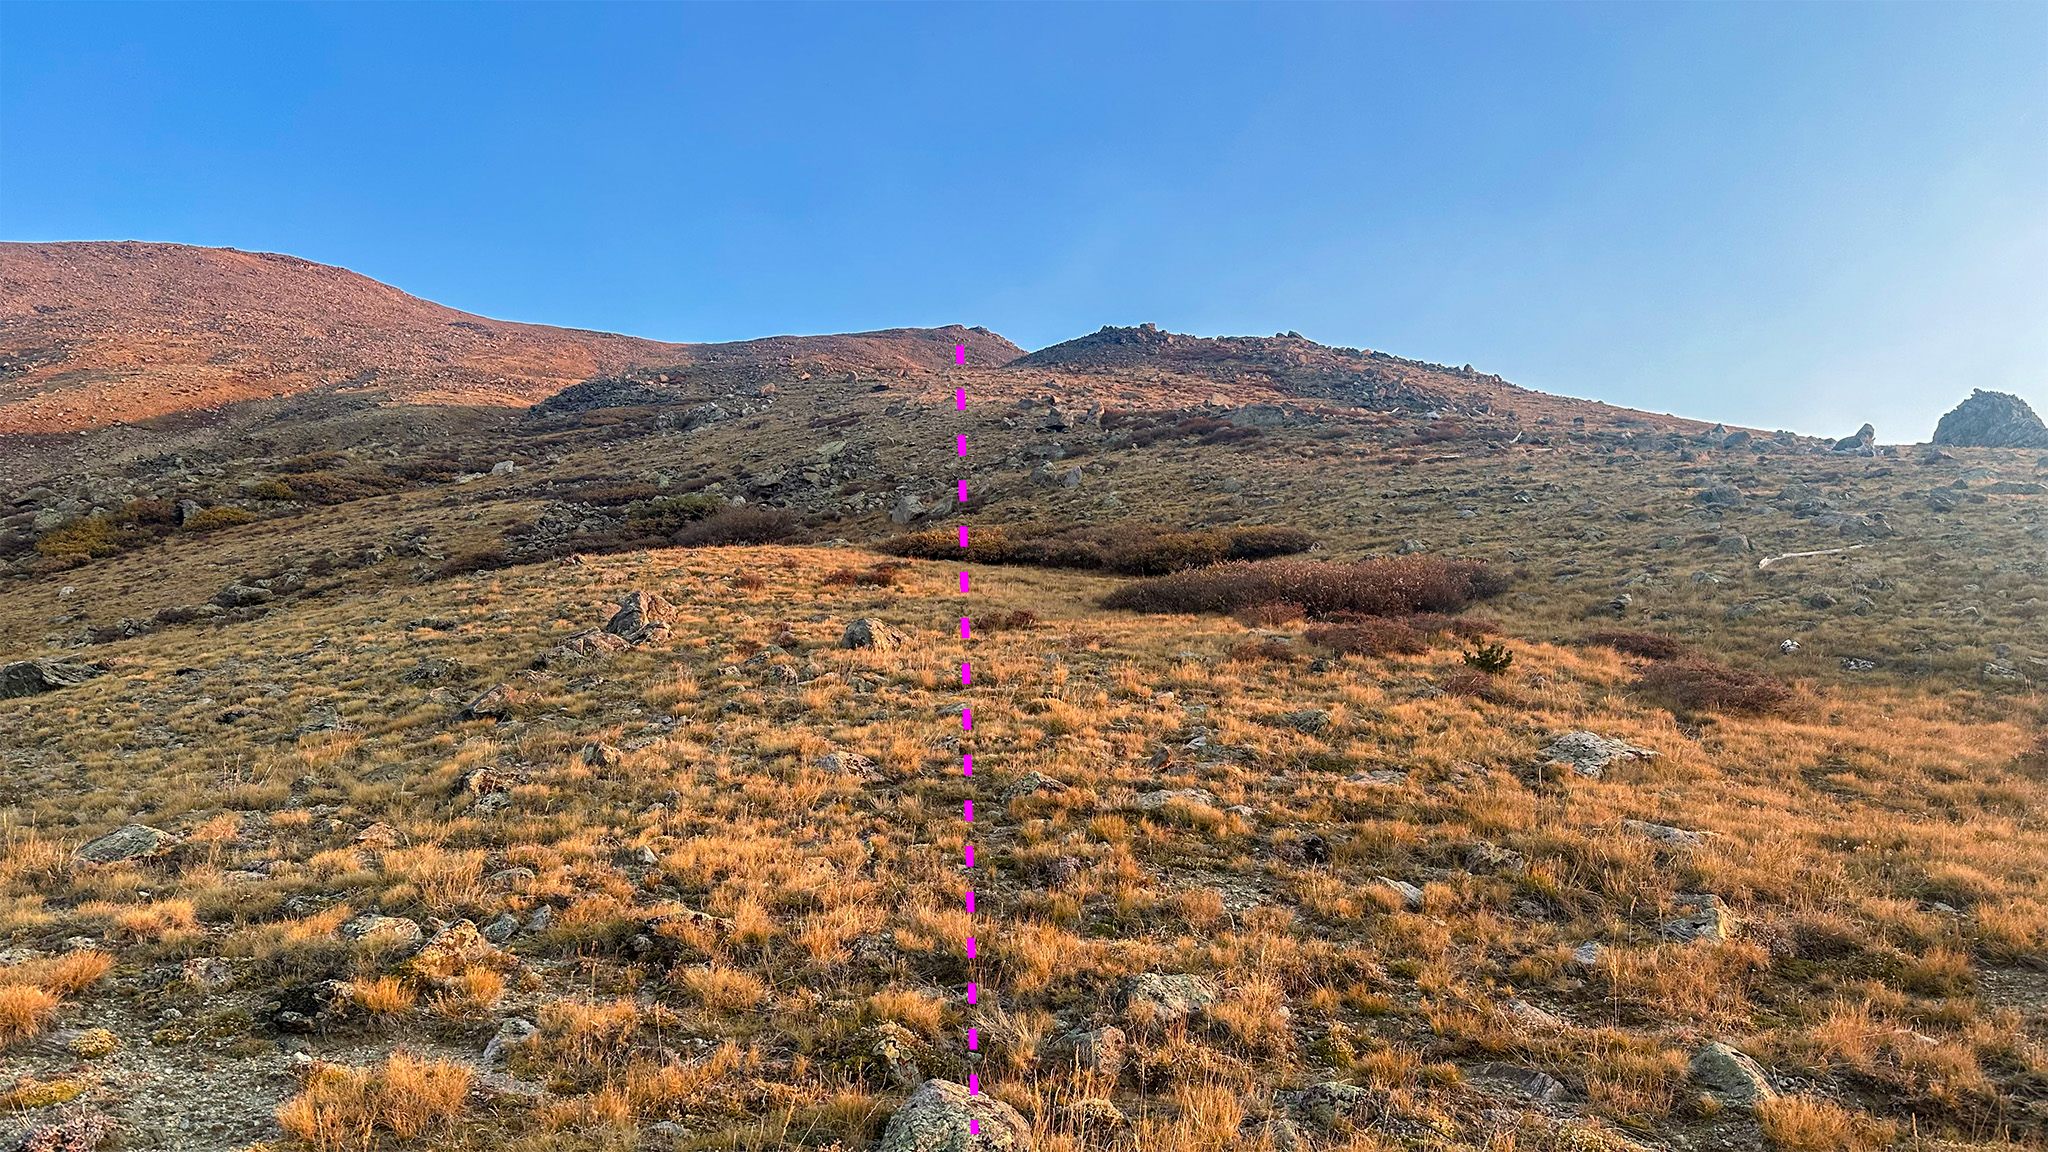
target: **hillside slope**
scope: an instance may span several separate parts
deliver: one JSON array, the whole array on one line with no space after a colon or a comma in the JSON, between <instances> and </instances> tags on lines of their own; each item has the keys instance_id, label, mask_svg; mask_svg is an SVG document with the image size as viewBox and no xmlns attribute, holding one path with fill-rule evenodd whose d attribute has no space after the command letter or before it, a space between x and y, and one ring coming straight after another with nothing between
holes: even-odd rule
<instances>
[{"instance_id":1,"label":"hillside slope","mask_svg":"<svg viewBox=\"0 0 2048 1152\"><path fill-rule=\"evenodd\" d=\"M935 366L963 342L976 363L999 364L1022 351L985 331L907 329L824 337L776 337L730 344L685 345L611 334L489 319L426 301L345 269L278 254L132 242L0 244L0 434L66 432L326 389L372 393L380 399L415 404L525 406L577 382L639 364L732 366L766 361L781 367L807 361L824 371Z\"/></svg>"}]
</instances>

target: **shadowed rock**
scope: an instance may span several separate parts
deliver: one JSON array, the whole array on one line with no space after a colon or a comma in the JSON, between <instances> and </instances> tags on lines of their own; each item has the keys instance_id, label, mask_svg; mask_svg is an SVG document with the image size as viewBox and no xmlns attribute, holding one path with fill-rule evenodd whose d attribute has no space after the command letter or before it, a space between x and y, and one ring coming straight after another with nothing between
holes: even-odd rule
<instances>
[{"instance_id":1,"label":"shadowed rock","mask_svg":"<svg viewBox=\"0 0 2048 1152\"><path fill-rule=\"evenodd\" d=\"M148 855L176 841L177 837L170 833L138 824L129 824L83 846L78 853L79 859L92 863L109 863Z\"/></svg>"},{"instance_id":2,"label":"shadowed rock","mask_svg":"<svg viewBox=\"0 0 2048 1152\"><path fill-rule=\"evenodd\" d=\"M29 660L0 664L0 700L33 695L75 685L100 674L101 670L90 665L68 661Z\"/></svg>"},{"instance_id":3,"label":"shadowed rock","mask_svg":"<svg viewBox=\"0 0 2048 1152\"><path fill-rule=\"evenodd\" d=\"M1704 1090L1725 1104L1746 1107L1778 1095L1769 1075L1754 1059L1722 1042L1710 1042L1696 1053L1690 1064L1690 1075Z\"/></svg>"}]
</instances>

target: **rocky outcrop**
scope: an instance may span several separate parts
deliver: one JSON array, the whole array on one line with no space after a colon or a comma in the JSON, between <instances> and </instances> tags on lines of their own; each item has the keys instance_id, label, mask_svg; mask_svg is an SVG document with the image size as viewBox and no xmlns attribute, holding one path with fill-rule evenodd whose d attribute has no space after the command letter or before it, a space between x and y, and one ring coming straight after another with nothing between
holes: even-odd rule
<instances>
[{"instance_id":1,"label":"rocky outcrop","mask_svg":"<svg viewBox=\"0 0 2048 1152\"><path fill-rule=\"evenodd\" d=\"M1693 1080L1723 1104L1746 1107L1778 1095L1769 1075L1753 1058L1724 1043L1711 1041L1697 1052L1690 1063L1690 1073Z\"/></svg>"},{"instance_id":2,"label":"rocky outcrop","mask_svg":"<svg viewBox=\"0 0 2048 1152\"><path fill-rule=\"evenodd\" d=\"M623 638L633 644L666 637L668 622L674 618L675 610L673 605L657 594L636 590L620 599L618 611L604 624L603 632Z\"/></svg>"},{"instance_id":3,"label":"rocky outcrop","mask_svg":"<svg viewBox=\"0 0 2048 1152\"><path fill-rule=\"evenodd\" d=\"M0 700L34 695L75 685L100 674L102 670L92 665L67 661L41 660L26 660L0 665Z\"/></svg>"},{"instance_id":4,"label":"rocky outcrop","mask_svg":"<svg viewBox=\"0 0 2048 1152\"><path fill-rule=\"evenodd\" d=\"M907 637L879 621L868 618L860 618L849 623L843 631L837 646L843 649L874 649L880 651L891 650L907 642Z\"/></svg>"},{"instance_id":5,"label":"rocky outcrop","mask_svg":"<svg viewBox=\"0 0 2048 1152\"><path fill-rule=\"evenodd\" d=\"M2048 427L2024 400L2015 395L1980 390L1941 418L1932 437L1932 444L1962 447L2048 448Z\"/></svg>"},{"instance_id":6,"label":"rocky outcrop","mask_svg":"<svg viewBox=\"0 0 2048 1152\"><path fill-rule=\"evenodd\" d=\"M1631 745L1619 739L1604 737L1588 731L1574 731L1562 735L1538 754L1543 761L1566 765L1576 774L1598 780L1610 764L1623 759L1647 759L1658 755L1656 751Z\"/></svg>"},{"instance_id":7,"label":"rocky outcrop","mask_svg":"<svg viewBox=\"0 0 2048 1152\"><path fill-rule=\"evenodd\" d=\"M1833 443L1831 450L1838 453L1872 454L1874 450L1875 438L1874 426L1867 422L1861 426L1858 432Z\"/></svg>"}]
</instances>

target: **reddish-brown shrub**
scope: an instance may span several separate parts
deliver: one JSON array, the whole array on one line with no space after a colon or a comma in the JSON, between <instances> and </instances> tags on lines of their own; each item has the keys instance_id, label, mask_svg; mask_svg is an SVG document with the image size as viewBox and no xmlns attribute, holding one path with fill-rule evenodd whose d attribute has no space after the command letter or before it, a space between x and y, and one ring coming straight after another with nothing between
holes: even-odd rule
<instances>
[{"instance_id":1,"label":"reddish-brown shrub","mask_svg":"<svg viewBox=\"0 0 2048 1152\"><path fill-rule=\"evenodd\" d=\"M1144 612L1227 613L1254 605L1281 602L1300 604L1310 618L1322 619L1346 612L1372 616L1403 616L1420 612L1450 613L1505 587L1483 564L1426 557L1401 557L1350 564L1289 560L1226 563L1126 585L1103 599L1103 607Z\"/></svg>"},{"instance_id":2,"label":"reddish-brown shrub","mask_svg":"<svg viewBox=\"0 0 2048 1152\"><path fill-rule=\"evenodd\" d=\"M1467 666L1455 669L1445 676L1441 687L1449 694L1483 699L1495 703L1507 703L1510 697L1497 677L1478 668Z\"/></svg>"},{"instance_id":3,"label":"reddish-brown shrub","mask_svg":"<svg viewBox=\"0 0 2048 1152\"><path fill-rule=\"evenodd\" d=\"M1252 662L1293 663L1300 656L1292 644L1276 637L1247 642L1233 647L1228 654L1232 661Z\"/></svg>"},{"instance_id":4,"label":"reddish-brown shrub","mask_svg":"<svg viewBox=\"0 0 2048 1152\"><path fill-rule=\"evenodd\" d=\"M977 631L1026 630L1038 626L1038 619L1034 613L1028 610L997 611L985 616L973 618L972 627Z\"/></svg>"},{"instance_id":5,"label":"reddish-brown shrub","mask_svg":"<svg viewBox=\"0 0 2048 1152\"><path fill-rule=\"evenodd\" d=\"M1401 619L1364 617L1354 622L1310 628L1305 637L1310 643L1340 654L1353 654L1377 657L1398 654L1421 654L1429 650L1424 635Z\"/></svg>"},{"instance_id":6,"label":"reddish-brown shrub","mask_svg":"<svg viewBox=\"0 0 2048 1152\"><path fill-rule=\"evenodd\" d=\"M1665 634L1641 631L1608 630L1591 632L1581 638L1584 644L1608 647L1622 654L1656 660L1674 659L1688 650L1681 641Z\"/></svg>"},{"instance_id":7,"label":"reddish-brown shrub","mask_svg":"<svg viewBox=\"0 0 2048 1152\"><path fill-rule=\"evenodd\" d=\"M796 516L785 510L747 505L730 507L678 530L673 537L675 544L690 547L765 544L789 539L796 534L799 525Z\"/></svg>"},{"instance_id":8,"label":"reddish-brown shrub","mask_svg":"<svg viewBox=\"0 0 2048 1152\"><path fill-rule=\"evenodd\" d=\"M1796 696L1791 687L1768 676L1730 667L1699 656L1656 662L1644 671L1637 687L1679 709L1759 714L1782 712L1790 706Z\"/></svg>"},{"instance_id":9,"label":"reddish-brown shrub","mask_svg":"<svg viewBox=\"0 0 2048 1152\"><path fill-rule=\"evenodd\" d=\"M1237 610L1232 615L1239 623L1251 628L1273 628L1303 620L1306 614L1300 605L1280 602L1249 606Z\"/></svg>"},{"instance_id":10,"label":"reddish-brown shrub","mask_svg":"<svg viewBox=\"0 0 2048 1152\"><path fill-rule=\"evenodd\" d=\"M881 563L864 570L849 568L836 569L823 578L823 582L828 585L885 587L895 585L901 566L893 563Z\"/></svg>"}]
</instances>

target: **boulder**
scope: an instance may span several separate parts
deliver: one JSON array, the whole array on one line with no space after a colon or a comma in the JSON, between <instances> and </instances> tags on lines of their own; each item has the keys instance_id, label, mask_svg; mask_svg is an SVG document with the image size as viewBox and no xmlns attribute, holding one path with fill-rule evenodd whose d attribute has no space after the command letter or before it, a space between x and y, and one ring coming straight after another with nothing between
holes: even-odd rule
<instances>
[{"instance_id":1,"label":"boulder","mask_svg":"<svg viewBox=\"0 0 2048 1152\"><path fill-rule=\"evenodd\" d=\"M2000 448L2048 448L2048 427L2026 402L2017 396L1978 389L1964 402L1941 418L1931 440L1934 445Z\"/></svg>"},{"instance_id":2,"label":"boulder","mask_svg":"<svg viewBox=\"0 0 2048 1152\"><path fill-rule=\"evenodd\" d=\"M469 919L461 919L450 923L437 932L411 960L410 967L413 974L430 981L448 980L471 968L489 968L502 971L516 965L516 961L487 940Z\"/></svg>"},{"instance_id":3,"label":"boulder","mask_svg":"<svg viewBox=\"0 0 2048 1152\"><path fill-rule=\"evenodd\" d=\"M1376 878L1376 883L1390 890L1399 896L1404 907L1412 912L1423 908L1424 894L1420 887L1412 883L1382 876Z\"/></svg>"},{"instance_id":4,"label":"boulder","mask_svg":"<svg viewBox=\"0 0 2048 1152\"><path fill-rule=\"evenodd\" d=\"M838 643L840 649L874 649L878 651L887 651L895 648L907 641L907 637L879 621L867 618L861 618L852 621L846 626Z\"/></svg>"},{"instance_id":5,"label":"boulder","mask_svg":"<svg viewBox=\"0 0 2048 1152\"><path fill-rule=\"evenodd\" d=\"M1831 451L1841 453L1871 454L1874 450L1875 435L1873 425L1866 422L1856 433L1833 443Z\"/></svg>"},{"instance_id":6,"label":"boulder","mask_svg":"<svg viewBox=\"0 0 2048 1152\"><path fill-rule=\"evenodd\" d=\"M149 855L177 841L177 837L171 833L139 824L130 824L90 842L79 849L78 858L89 863L110 863Z\"/></svg>"},{"instance_id":7,"label":"boulder","mask_svg":"<svg viewBox=\"0 0 2048 1152\"><path fill-rule=\"evenodd\" d=\"M985 1094L971 1094L965 1086L941 1078L925 1081L892 1116L873 1152L1025 1152L1034 1147L1029 1126L1014 1108Z\"/></svg>"},{"instance_id":8,"label":"boulder","mask_svg":"<svg viewBox=\"0 0 2048 1152\"><path fill-rule=\"evenodd\" d=\"M1118 992L1118 1004L1127 1018L1140 1023L1162 1025L1187 1019L1217 1001L1219 993L1213 981L1197 975L1152 972L1135 975L1126 979Z\"/></svg>"},{"instance_id":9,"label":"boulder","mask_svg":"<svg viewBox=\"0 0 2048 1152\"><path fill-rule=\"evenodd\" d=\"M603 627L603 631L635 644L654 637L649 634L658 628L664 628L675 614L675 607L659 595L636 590L621 599L618 609Z\"/></svg>"},{"instance_id":10,"label":"boulder","mask_svg":"<svg viewBox=\"0 0 2048 1152\"><path fill-rule=\"evenodd\" d=\"M456 719L461 720L484 719L503 720L509 718L515 698L514 690L504 683L495 685L473 699L457 712Z\"/></svg>"},{"instance_id":11,"label":"boulder","mask_svg":"<svg viewBox=\"0 0 2048 1152\"><path fill-rule=\"evenodd\" d=\"M888 518L893 524L906 525L925 511L922 502L915 496L907 493L899 496L892 507Z\"/></svg>"},{"instance_id":12,"label":"boulder","mask_svg":"<svg viewBox=\"0 0 2048 1152\"><path fill-rule=\"evenodd\" d=\"M1628 830L1656 842L1674 847L1691 848L1702 846L1713 833L1695 831L1633 819L1625 819L1622 824Z\"/></svg>"},{"instance_id":13,"label":"boulder","mask_svg":"<svg viewBox=\"0 0 2048 1152\"><path fill-rule=\"evenodd\" d=\"M1054 1066L1106 1077L1113 1081L1120 1073L1128 1059L1129 1047L1126 1035L1120 1028L1108 1026L1098 1029L1074 1031L1056 1038L1044 1051L1045 1059Z\"/></svg>"},{"instance_id":14,"label":"boulder","mask_svg":"<svg viewBox=\"0 0 2048 1152\"><path fill-rule=\"evenodd\" d=\"M1513 1065L1494 1063L1482 1063L1470 1069L1469 1076L1481 1088L1494 1088L1540 1103L1549 1103L1564 1097L1566 1087L1555 1078L1539 1070Z\"/></svg>"},{"instance_id":15,"label":"boulder","mask_svg":"<svg viewBox=\"0 0 2048 1152\"><path fill-rule=\"evenodd\" d=\"M1132 804L1135 809L1142 812L1155 812L1176 801L1214 807L1218 798L1206 789L1196 788L1156 790L1139 795Z\"/></svg>"},{"instance_id":16,"label":"boulder","mask_svg":"<svg viewBox=\"0 0 2048 1152\"><path fill-rule=\"evenodd\" d=\"M1573 731L1559 737L1538 754L1544 761L1568 765L1573 773L1593 779L1601 778L1606 767L1621 759L1646 759L1659 755L1656 751L1631 745L1619 739L1604 737L1589 731Z\"/></svg>"},{"instance_id":17,"label":"boulder","mask_svg":"<svg viewBox=\"0 0 2048 1152\"><path fill-rule=\"evenodd\" d=\"M1768 1073L1752 1058L1731 1046L1717 1041L1708 1043L1695 1054L1690 1063L1690 1076L1701 1088L1724 1104L1739 1107L1752 1106L1761 1101L1776 1097L1778 1093Z\"/></svg>"},{"instance_id":18,"label":"boulder","mask_svg":"<svg viewBox=\"0 0 2048 1152\"><path fill-rule=\"evenodd\" d=\"M424 932L418 923L408 918L388 916L363 912L343 924L337 931L344 938L352 941L370 939L405 947L417 946L424 938Z\"/></svg>"},{"instance_id":19,"label":"boulder","mask_svg":"<svg viewBox=\"0 0 2048 1152\"><path fill-rule=\"evenodd\" d=\"M1319 735L1328 731L1332 725L1332 718L1329 712L1319 709L1304 709L1286 713L1281 718L1284 723L1298 731L1310 735Z\"/></svg>"},{"instance_id":20,"label":"boulder","mask_svg":"<svg viewBox=\"0 0 2048 1152\"><path fill-rule=\"evenodd\" d=\"M0 699L30 696L75 685L100 674L102 670L91 665L67 661L45 660L25 660L0 665Z\"/></svg>"},{"instance_id":21,"label":"boulder","mask_svg":"<svg viewBox=\"0 0 2048 1152\"><path fill-rule=\"evenodd\" d=\"M1725 905L1717 896L1680 894L1675 898L1681 906L1693 909L1688 914L1663 923L1659 933L1667 940L1684 943L1702 940L1716 942L1730 939L1734 933L1734 923Z\"/></svg>"},{"instance_id":22,"label":"boulder","mask_svg":"<svg viewBox=\"0 0 2048 1152\"><path fill-rule=\"evenodd\" d=\"M216 593L212 600L215 605L228 609L247 607L262 604L274 599L274 593L268 589L235 582L231 582Z\"/></svg>"}]
</instances>

